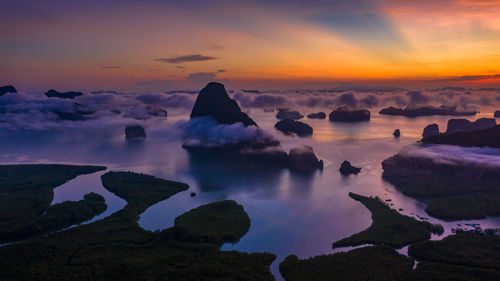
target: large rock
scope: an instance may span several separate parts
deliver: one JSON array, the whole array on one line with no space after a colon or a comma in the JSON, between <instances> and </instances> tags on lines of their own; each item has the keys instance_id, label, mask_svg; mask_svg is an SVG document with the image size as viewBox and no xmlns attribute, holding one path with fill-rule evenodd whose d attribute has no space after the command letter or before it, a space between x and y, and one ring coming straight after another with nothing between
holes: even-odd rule
<instances>
[{"instance_id":1,"label":"large rock","mask_svg":"<svg viewBox=\"0 0 500 281\"><path fill-rule=\"evenodd\" d=\"M142 126L138 125L130 125L132 126L127 126L125 129L126 140L133 141L141 140L147 137L144 129Z\"/></svg>"},{"instance_id":2,"label":"large rock","mask_svg":"<svg viewBox=\"0 0 500 281\"><path fill-rule=\"evenodd\" d=\"M414 108L412 107L401 108L397 108L390 106L392 107L385 108L380 111L379 114L386 115L397 115L409 117L427 116L442 115L463 116L470 115L474 115L478 113L475 111L460 111L455 107L451 107L445 106L437 107L427 106Z\"/></svg>"},{"instance_id":3,"label":"large rock","mask_svg":"<svg viewBox=\"0 0 500 281\"><path fill-rule=\"evenodd\" d=\"M422 135L424 138L429 136L438 135L440 134L439 130L439 126L437 124L433 123L426 126L423 131Z\"/></svg>"},{"instance_id":4,"label":"large rock","mask_svg":"<svg viewBox=\"0 0 500 281\"><path fill-rule=\"evenodd\" d=\"M447 129L445 133L446 134L452 134L456 132L463 131L471 131L489 128L496 126L496 120L493 118L480 118L473 122L470 121L466 119L450 119L447 124Z\"/></svg>"},{"instance_id":5,"label":"large rock","mask_svg":"<svg viewBox=\"0 0 500 281\"><path fill-rule=\"evenodd\" d=\"M257 125L246 113L242 112L236 101L235 101L229 97L223 84L215 82L211 82L204 88L200 92L194 106L190 116L191 118L211 116L220 124L231 124L239 122L243 123L246 126Z\"/></svg>"},{"instance_id":6,"label":"large rock","mask_svg":"<svg viewBox=\"0 0 500 281\"><path fill-rule=\"evenodd\" d=\"M303 123L302 122L289 119L285 119L276 123L274 127L278 130L282 132L287 135L295 134L301 137L308 136L313 134L313 128L307 124Z\"/></svg>"},{"instance_id":7,"label":"large rock","mask_svg":"<svg viewBox=\"0 0 500 281\"><path fill-rule=\"evenodd\" d=\"M84 94L80 92L71 91L67 92L59 92L55 90L52 89L46 92L45 91L45 96L49 97L53 97L67 99L73 99L78 96L82 96Z\"/></svg>"},{"instance_id":8,"label":"large rock","mask_svg":"<svg viewBox=\"0 0 500 281\"><path fill-rule=\"evenodd\" d=\"M393 131L393 136L397 138L400 137L401 133L399 129L395 129L394 133Z\"/></svg>"},{"instance_id":9,"label":"large rock","mask_svg":"<svg viewBox=\"0 0 500 281\"><path fill-rule=\"evenodd\" d=\"M287 119L291 119L295 120L303 118L304 116L300 114L300 112L294 110L286 109L279 109L277 114L276 117L276 118L280 120Z\"/></svg>"},{"instance_id":10,"label":"large rock","mask_svg":"<svg viewBox=\"0 0 500 281\"><path fill-rule=\"evenodd\" d=\"M500 125L485 129L478 130L472 131L462 131L449 134L434 135L425 137L421 141L425 143L442 144L465 146L490 147L496 148L500 148Z\"/></svg>"},{"instance_id":11,"label":"large rock","mask_svg":"<svg viewBox=\"0 0 500 281\"><path fill-rule=\"evenodd\" d=\"M312 147L305 145L299 148L295 148L291 149L289 153L288 160L289 169L293 171L300 172L312 172L318 169L323 169L323 161L318 159L313 150Z\"/></svg>"},{"instance_id":12,"label":"large rock","mask_svg":"<svg viewBox=\"0 0 500 281\"><path fill-rule=\"evenodd\" d=\"M369 111L364 109L360 110L350 110L346 107L340 107L332 111L329 115L329 119L330 121L339 122L354 122L369 121L370 119L370 113Z\"/></svg>"},{"instance_id":13,"label":"large rock","mask_svg":"<svg viewBox=\"0 0 500 281\"><path fill-rule=\"evenodd\" d=\"M318 112L316 113L312 113L306 116L310 119L325 119L326 117L326 113L322 112Z\"/></svg>"},{"instance_id":14,"label":"large rock","mask_svg":"<svg viewBox=\"0 0 500 281\"><path fill-rule=\"evenodd\" d=\"M350 162L348 161L344 161L339 169L340 173L344 175L354 174L357 175L361 170L361 168L352 166Z\"/></svg>"},{"instance_id":15,"label":"large rock","mask_svg":"<svg viewBox=\"0 0 500 281\"><path fill-rule=\"evenodd\" d=\"M0 87L0 96L2 96L8 93L17 93L17 90L11 85L6 85L8 86L4 86Z\"/></svg>"}]
</instances>

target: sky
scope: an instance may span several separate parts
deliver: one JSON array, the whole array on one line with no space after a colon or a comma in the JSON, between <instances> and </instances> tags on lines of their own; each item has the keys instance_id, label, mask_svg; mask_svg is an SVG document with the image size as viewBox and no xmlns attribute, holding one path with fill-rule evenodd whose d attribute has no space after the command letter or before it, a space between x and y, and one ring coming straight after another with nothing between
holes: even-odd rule
<instances>
[{"instance_id":1,"label":"sky","mask_svg":"<svg viewBox=\"0 0 500 281\"><path fill-rule=\"evenodd\" d=\"M329 88L345 82L379 86L418 87L425 88L443 86L500 87L500 0L379 0L302 0L185 1L175 0L140 0L102 1L49 0L45 1L3 0L0 5L0 84L10 84L28 91L46 90L52 88L63 90L83 90L156 91L186 89L198 89L208 82L214 80L223 82L230 88L262 89Z\"/></svg>"}]
</instances>

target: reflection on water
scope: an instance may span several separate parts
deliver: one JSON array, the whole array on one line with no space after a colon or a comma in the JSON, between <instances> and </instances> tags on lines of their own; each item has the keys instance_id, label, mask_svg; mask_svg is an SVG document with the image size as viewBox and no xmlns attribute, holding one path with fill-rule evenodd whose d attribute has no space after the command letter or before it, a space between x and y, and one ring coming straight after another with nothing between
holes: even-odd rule
<instances>
[{"instance_id":1,"label":"reflection on water","mask_svg":"<svg viewBox=\"0 0 500 281\"><path fill-rule=\"evenodd\" d=\"M332 242L365 229L371 222L369 211L360 203L348 197L349 192L378 196L383 199L391 199L392 207L401 210L404 215L429 217L424 211L425 205L400 193L390 184L381 179L381 161L419 139L423 128L429 123L437 122L444 131L448 117L431 117L413 118L372 115L371 122L355 123L332 123L327 120L303 120L314 128L314 136L306 138L288 137L274 130L274 113L265 113L254 110L251 115L261 127L279 138L285 151L302 144L311 145L316 153L325 163L324 171L306 175L293 174L286 169L266 165L220 159L214 156L194 155L183 150L171 117L155 127L147 128L148 136L143 143L125 143L122 128L101 131L71 130L48 132L21 132L13 135L0 132L2 143L0 161L4 163L78 163L106 165L109 170L128 170L152 174L156 176L189 184L190 189L152 206L142 214L139 222L142 227L151 230L162 229L172 226L175 217L197 206L222 199L232 199L243 205L251 220L250 231L236 244L225 244L222 249L252 252L274 252L278 258L272 265L272 270L279 281L278 265L288 254L295 254L301 258L334 252L331 248ZM85 193L93 191L105 196L108 206L107 215L123 207L125 202L105 190L100 183L100 173L81 176L55 189L54 203L66 200L80 200ZM344 177L339 174L338 169L344 159L362 168L360 175ZM490 218L478 221L484 227L500 227L500 218ZM445 234L451 234L451 228L462 222L444 222L434 219L429 220L445 225ZM397 140L391 135L395 128L400 128L402 137ZM190 192L196 192L196 197L190 197Z\"/></svg>"}]
</instances>

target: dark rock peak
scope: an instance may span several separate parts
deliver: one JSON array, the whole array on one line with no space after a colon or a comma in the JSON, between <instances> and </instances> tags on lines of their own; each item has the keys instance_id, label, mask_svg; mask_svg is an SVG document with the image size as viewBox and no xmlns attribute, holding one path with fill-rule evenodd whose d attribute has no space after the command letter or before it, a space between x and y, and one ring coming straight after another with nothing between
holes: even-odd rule
<instances>
[{"instance_id":1,"label":"dark rock peak","mask_svg":"<svg viewBox=\"0 0 500 281\"><path fill-rule=\"evenodd\" d=\"M399 129L395 129L394 133L393 131L393 136L396 137L400 137L401 134Z\"/></svg>"},{"instance_id":2,"label":"dark rock peak","mask_svg":"<svg viewBox=\"0 0 500 281\"><path fill-rule=\"evenodd\" d=\"M306 116L310 119L325 119L326 117L326 113L322 112L318 112L316 113L312 113Z\"/></svg>"},{"instance_id":3,"label":"dark rock peak","mask_svg":"<svg viewBox=\"0 0 500 281\"><path fill-rule=\"evenodd\" d=\"M67 99L73 99L78 96L82 96L84 94L80 92L71 91L67 92L59 92L55 90L51 89L49 91L45 92L45 96L50 97L62 98Z\"/></svg>"},{"instance_id":4,"label":"dark rock peak","mask_svg":"<svg viewBox=\"0 0 500 281\"><path fill-rule=\"evenodd\" d=\"M303 137L308 136L313 134L313 128L307 124L297 121L290 119L285 119L276 123L274 127L278 130L282 132L287 135L295 134L301 137Z\"/></svg>"},{"instance_id":5,"label":"dark rock peak","mask_svg":"<svg viewBox=\"0 0 500 281\"><path fill-rule=\"evenodd\" d=\"M145 138L147 136L143 127L139 125L129 125L131 126L127 126L125 129L126 140L141 140Z\"/></svg>"},{"instance_id":6,"label":"dark rock peak","mask_svg":"<svg viewBox=\"0 0 500 281\"><path fill-rule=\"evenodd\" d=\"M2 96L8 93L17 93L17 90L11 85L8 85L0 87L0 96Z\"/></svg>"},{"instance_id":7,"label":"dark rock peak","mask_svg":"<svg viewBox=\"0 0 500 281\"><path fill-rule=\"evenodd\" d=\"M356 122L369 121L370 119L370 111L366 110L367 109L354 110L350 110L346 107L340 107L332 111L329 115L329 119L330 121L339 122Z\"/></svg>"},{"instance_id":8,"label":"dark rock peak","mask_svg":"<svg viewBox=\"0 0 500 281\"><path fill-rule=\"evenodd\" d=\"M423 131L422 135L424 138L430 136L437 135L441 134L439 132L439 126L437 124L433 123L426 126Z\"/></svg>"},{"instance_id":9,"label":"dark rock peak","mask_svg":"<svg viewBox=\"0 0 500 281\"><path fill-rule=\"evenodd\" d=\"M200 91L190 116L192 118L208 116L212 116L219 124L231 124L241 122L246 126L252 125L257 126L257 125L246 113L242 112L236 101L235 101L229 97L223 84L215 82L211 82Z\"/></svg>"},{"instance_id":10,"label":"dark rock peak","mask_svg":"<svg viewBox=\"0 0 500 281\"><path fill-rule=\"evenodd\" d=\"M340 173L344 175L354 174L356 175L360 172L361 168L356 167L352 166L350 162L346 160L342 163L340 168L339 169Z\"/></svg>"},{"instance_id":11,"label":"dark rock peak","mask_svg":"<svg viewBox=\"0 0 500 281\"><path fill-rule=\"evenodd\" d=\"M323 161L318 159L313 150L312 147L304 145L304 146L298 148L294 148L290 150L288 157L288 162L289 168L293 171L299 172L306 173L312 172L318 169L323 169Z\"/></svg>"},{"instance_id":12,"label":"dark rock peak","mask_svg":"<svg viewBox=\"0 0 500 281\"><path fill-rule=\"evenodd\" d=\"M295 120L300 119L304 117L299 111L287 109L279 109L277 114L276 117L276 118L281 120L286 119L293 119Z\"/></svg>"},{"instance_id":13,"label":"dark rock peak","mask_svg":"<svg viewBox=\"0 0 500 281\"><path fill-rule=\"evenodd\" d=\"M494 116L495 118L500 117L500 110L498 110L494 112Z\"/></svg>"}]
</instances>

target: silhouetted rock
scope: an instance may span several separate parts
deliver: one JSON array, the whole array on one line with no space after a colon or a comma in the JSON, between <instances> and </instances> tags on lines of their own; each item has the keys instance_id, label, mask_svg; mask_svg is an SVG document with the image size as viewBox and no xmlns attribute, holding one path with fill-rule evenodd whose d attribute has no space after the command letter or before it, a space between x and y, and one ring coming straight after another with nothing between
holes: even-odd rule
<instances>
[{"instance_id":1,"label":"silhouetted rock","mask_svg":"<svg viewBox=\"0 0 500 281\"><path fill-rule=\"evenodd\" d=\"M126 127L125 130L126 139L129 140L141 140L145 138L147 136L143 127L139 125L132 125Z\"/></svg>"},{"instance_id":2,"label":"silhouetted rock","mask_svg":"<svg viewBox=\"0 0 500 281\"><path fill-rule=\"evenodd\" d=\"M395 129L394 133L393 131L393 136L396 137L400 137L401 134L399 129Z\"/></svg>"},{"instance_id":3,"label":"silhouetted rock","mask_svg":"<svg viewBox=\"0 0 500 281\"><path fill-rule=\"evenodd\" d=\"M498 110L494 112L494 116L495 118L500 117L500 110Z\"/></svg>"},{"instance_id":4,"label":"silhouetted rock","mask_svg":"<svg viewBox=\"0 0 500 281\"><path fill-rule=\"evenodd\" d=\"M45 96L50 97L62 98L67 99L73 99L78 96L82 96L84 94L80 92L71 91L67 92L59 92L55 90L51 89L45 93Z\"/></svg>"},{"instance_id":5,"label":"silhouetted rock","mask_svg":"<svg viewBox=\"0 0 500 281\"><path fill-rule=\"evenodd\" d=\"M2 96L8 93L17 93L17 90L11 85L8 85L0 87L0 96Z\"/></svg>"},{"instance_id":6,"label":"silhouetted rock","mask_svg":"<svg viewBox=\"0 0 500 281\"><path fill-rule=\"evenodd\" d=\"M312 113L306 116L310 119L325 119L326 117L326 113L322 112L317 112L319 113Z\"/></svg>"},{"instance_id":7,"label":"silhouetted rock","mask_svg":"<svg viewBox=\"0 0 500 281\"><path fill-rule=\"evenodd\" d=\"M410 107L402 108L396 108L391 106L387 108L382 109L379 113L385 115L397 115L409 117L427 116L442 115L459 115L463 116L470 115L474 115L478 113L475 111L458 111L456 107L451 107L445 106L437 107L427 106L415 108Z\"/></svg>"},{"instance_id":8,"label":"silhouetted rock","mask_svg":"<svg viewBox=\"0 0 500 281\"><path fill-rule=\"evenodd\" d=\"M196 195L196 193L195 192L191 192L190 196L193 197L197 196Z\"/></svg>"},{"instance_id":9,"label":"silhouetted rock","mask_svg":"<svg viewBox=\"0 0 500 281\"><path fill-rule=\"evenodd\" d=\"M202 89L197 98L190 116L192 118L208 116L212 116L219 124L231 124L241 122L246 126L252 125L257 126L257 125L246 113L242 112L236 101L230 98L227 93L223 84L215 82L210 82L206 87Z\"/></svg>"},{"instance_id":10,"label":"silhouetted rock","mask_svg":"<svg viewBox=\"0 0 500 281\"><path fill-rule=\"evenodd\" d=\"M312 147L305 145L299 148L294 148L290 150L288 157L289 169L298 172L305 172L305 173L314 171L318 169L322 170L323 166L323 161L318 159L313 151Z\"/></svg>"},{"instance_id":11,"label":"silhouetted rock","mask_svg":"<svg viewBox=\"0 0 500 281\"><path fill-rule=\"evenodd\" d=\"M340 173L344 175L355 174L355 175L359 173L361 169L361 168L356 167L352 166L350 162L348 161L344 161L339 169Z\"/></svg>"},{"instance_id":12,"label":"silhouetted rock","mask_svg":"<svg viewBox=\"0 0 500 281\"><path fill-rule=\"evenodd\" d=\"M480 118L473 122L470 121L466 119L450 119L447 124L447 129L445 133L446 134L452 134L456 132L463 131L471 131L489 128L496 126L496 120L493 118Z\"/></svg>"},{"instance_id":13,"label":"silhouetted rock","mask_svg":"<svg viewBox=\"0 0 500 281\"><path fill-rule=\"evenodd\" d=\"M287 135L295 134L301 137L308 136L313 134L313 128L307 124L303 123L302 122L289 119L285 119L276 123L274 127L278 130L282 132Z\"/></svg>"},{"instance_id":14,"label":"silhouetted rock","mask_svg":"<svg viewBox=\"0 0 500 281\"><path fill-rule=\"evenodd\" d=\"M370 119L370 113L369 111L364 109L360 110L350 110L346 107L340 107L332 111L329 115L329 119L330 121L339 122L354 122L369 121Z\"/></svg>"},{"instance_id":15,"label":"silhouetted rock","mask_svg":"<svg viewBox=\"0 0 500 281\"><path fill-rule=\"evenodd\" d=\"M437 124L433 123L426 126L423 131L422 135L424 138L429 136L438 135L440 134L439 130L439 126Z\"/></svg>"},{"instance_id":16,"label":"silhouetted rock","mask_svg":"<svg viewBox=\"0 0 500 281\"><path fill-rule=\"evenodd\" d=\"M277 114L276 117L276 118L281 120L286 119L292 119L294 120L303 118L304 116L299 113L298 111L286 109L279 109Z\"/></svg>"},{"instance_id":17,"label":"silhouetted rock","mask_svg":"<svg viewBox=\"0 0 500 281\"><path fill-rule=\"evenodd\" d=\"M434 135L425 137L421 141L425 143L442 144L465 146L471 146L484 147L484 146L496 148L500 148L500 125L498 125L490 128L472 131L463 131L457 132L450 134Z\"/></svg>"}]
</instances>

